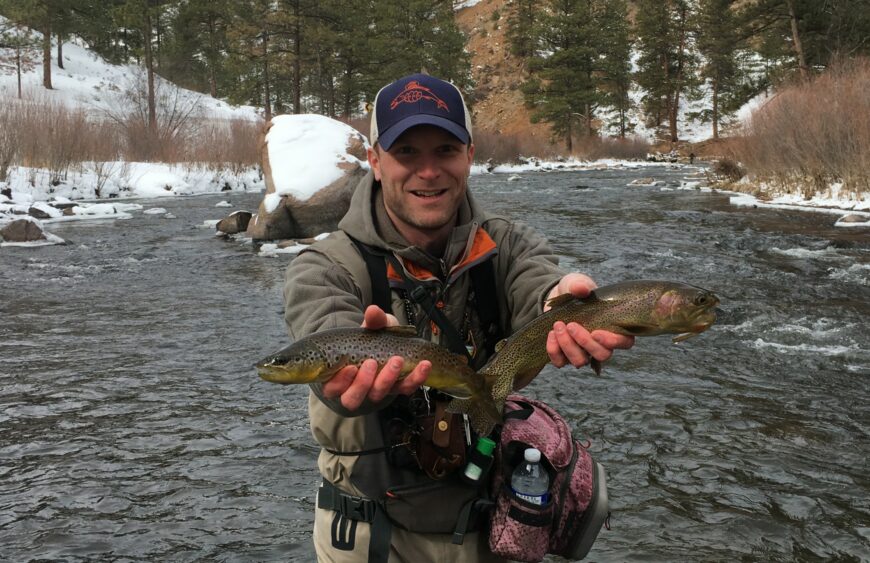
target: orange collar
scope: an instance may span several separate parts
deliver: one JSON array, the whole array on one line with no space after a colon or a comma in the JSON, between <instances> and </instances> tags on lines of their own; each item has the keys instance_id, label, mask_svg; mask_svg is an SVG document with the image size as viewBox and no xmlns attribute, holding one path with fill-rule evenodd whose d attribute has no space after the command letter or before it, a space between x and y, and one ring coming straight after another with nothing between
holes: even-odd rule
<instances>
[{"instance_id":1,"label":"orange collar","mask_svg":"<svg viewBox=\"0 0 870 563\"><path fill-rule=\"evenodd\" d=\"M463 272L489 258L497 252L497 246L495 242L483 228L477 228L471 246L466 251L462 259L450 269L448 276L447 283L451 283ZM421 266L398 257L409 276L423 282L437 280L438 276ZM400 274L393 268L392 264L388 263L387 272L388 280L401 284L404 280Z\"/></svg>"}]
</instances>

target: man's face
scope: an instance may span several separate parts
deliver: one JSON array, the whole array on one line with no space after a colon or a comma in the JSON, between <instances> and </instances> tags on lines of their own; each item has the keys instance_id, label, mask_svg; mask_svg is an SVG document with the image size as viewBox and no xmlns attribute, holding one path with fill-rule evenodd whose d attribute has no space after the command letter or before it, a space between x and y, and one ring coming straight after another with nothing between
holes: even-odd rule
<instances>
[{"instance_id":1,"label":"man's face","mask_svg":"<svg viewBox=\"0 0 870 563\"><path fill-rule=\"evenodd\" d=\"M397 229L411 242L417 244L416 238L438 239L449 233L455 223L456 214L467 188L467 181L473 157L474 145L467 146L445 130L434 126L422 125L411 128L400 136L387 151L380 148L369 150L368 156L376 180L381 182L386 210Z\"/></svg>"}]
</instances>

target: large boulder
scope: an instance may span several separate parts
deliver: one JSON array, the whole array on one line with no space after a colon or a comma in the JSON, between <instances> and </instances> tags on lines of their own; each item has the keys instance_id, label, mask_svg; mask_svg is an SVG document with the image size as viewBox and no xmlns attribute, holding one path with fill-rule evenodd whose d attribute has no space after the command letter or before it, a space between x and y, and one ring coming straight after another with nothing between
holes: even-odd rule
<instances>
[{"instance_id":1,"label":"large boulder","mask_svg":"<svg viewBox=\"0 0 870 563\"><path fill-rule=\"evenodd\" d=\"M322 233L336 230L338 223L347 211L355 187L367 171L366 159L367 141L363 135L344 123L320 115L282 115L274 118L267 126L261 156L266 186L266 192L257 212L248 225L246 235L255 240L296 239L312 237Z\"/></svg>"},{"instance_id":2,"label":"large boulder","mask_svg":"<svg viewBox=\"0 0 870 563\"><path fill-rule=\"evenodd\" d=\"M42 227L38 222L27 219L19 219L11 222L0 228L0 235L5 242L31 242L48 240Z\"/></svg>"}]
</instances>

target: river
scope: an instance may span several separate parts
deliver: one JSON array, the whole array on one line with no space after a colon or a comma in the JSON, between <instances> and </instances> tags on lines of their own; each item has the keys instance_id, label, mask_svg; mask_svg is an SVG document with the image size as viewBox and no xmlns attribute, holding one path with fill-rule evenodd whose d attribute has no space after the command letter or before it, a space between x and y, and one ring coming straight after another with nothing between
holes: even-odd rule
<instances>
[{"instance_id":1,"label":"river","mask_svg":"<svg viewBox=\"0 0 870 563\"><path fill-rule=\"evenodd\" d=\"M596 561L857 561L870 559L870 230L833 228L836 214L732 207L727 194L625 185L636 177L651 176L677 186L687 171L664 168L531 174L472 176L472 191L489 209L529 223L547 236L568 267L591 274L600 284L643 278L680 280L711 289L720 296L725 315L709 332L677 345L666 337L640 338L632 350L617 353L598 378L589 370L546 368L527 392L552 404L592 443L591 454L607 467L613 529L602 531L589 558ZM229 199L236 209L254 209L263 194L225 194L144 201L145 207L165 207L175 218L134 212L132 220L51 224L48 229L70 242L65 246L0 248L0 560L121 561L310 561L317 448L308 429L304 386L274 386L257 379L251 364L286 344L279 293L288 256L258 257L250 245L218 239L203 223L228 213L214 204Z\"/></svg>"}]
</instances>

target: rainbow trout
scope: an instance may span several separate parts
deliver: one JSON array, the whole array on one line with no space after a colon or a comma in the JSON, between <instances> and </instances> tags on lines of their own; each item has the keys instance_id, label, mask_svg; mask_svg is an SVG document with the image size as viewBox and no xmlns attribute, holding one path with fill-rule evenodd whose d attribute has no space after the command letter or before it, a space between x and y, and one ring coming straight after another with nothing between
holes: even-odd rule
<instances>
[{"instance_id":1,"label":"rainbow trout","mask_svg":"<svg viewBox=\"0 0 870 563\"><path fill-rule=\"evenodd\" d=\"M500 410L492 400L492 389L487 386L484 376L473 371L468 365L464 357L453 353L441 346L418 337L415 328L409 325L375 330L360 328L343 328L323 331L304 337L275 354L269 356L256 364L259 376L266 381L287 384L326 382L345 366L352 365L360 366L365 359L376 359L380 371L391 356L401 356L405 360L399 377L405 377L423 360L431 361L432 367L425 384L458 399L462 399L490 425L501 422Z\"/></svg>"},{"instance_id":2,"label":"rainbow trout","mask_svg":"<svg viewBox=\"0 0 870 563\"><path fill-rule=\"evenodd\" d=\"M518 330L496 347L496 353L480 371L486 378L486 386L492 388L494 403L500 411L508 395L513 391L514 381L532 378L550 361L546 349L547 336L555 321L576 322L588 330L603 330L630 336L654 336L668 333L675 334L673 341L680 342L708 329L715 321L715 308L720 302L712 292L690 285L666 281L637 280L597 288L586 298L580 299L566 293L549 301L550 309ZM476 412L477 404L454 399L447 410L467 413L477 431L486 435L491 429L490 416ZM596 374L600 374L601 364L593 358L590 363Z\"/></svg>"}]
</instances>

